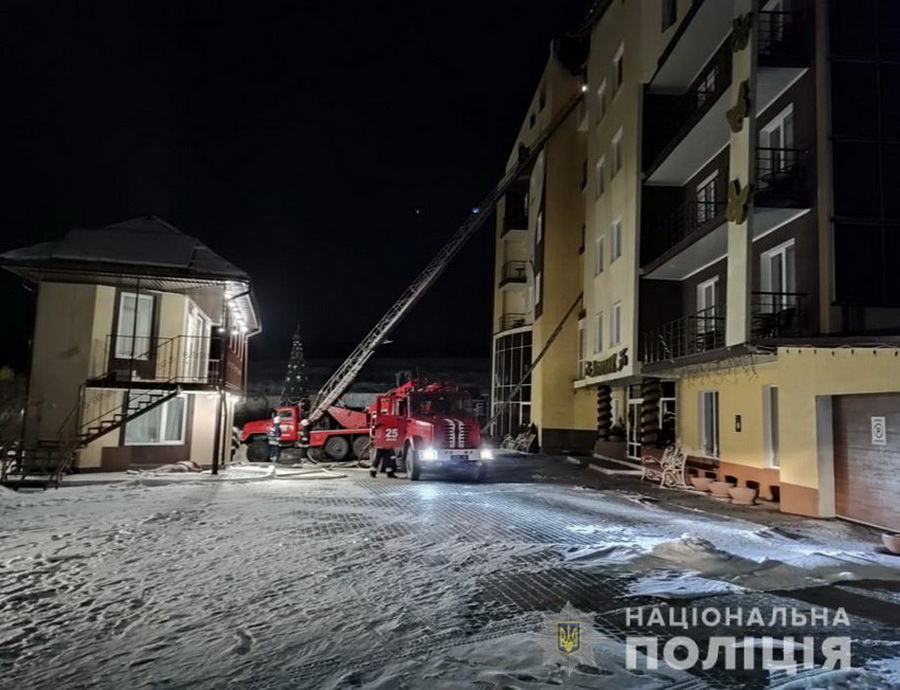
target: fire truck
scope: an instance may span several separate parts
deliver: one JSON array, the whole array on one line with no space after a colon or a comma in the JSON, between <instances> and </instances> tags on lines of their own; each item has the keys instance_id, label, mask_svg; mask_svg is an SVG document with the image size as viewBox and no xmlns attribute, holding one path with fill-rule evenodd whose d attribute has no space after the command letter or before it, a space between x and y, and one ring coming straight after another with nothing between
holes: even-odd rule
<instances>
[{"instance_id":1,"label":"fire truck","mask_svg":"<svg viewBox=\"0 0 900 690\"><path fill-rule=\"evenodd\" d=\"M460 469L475 473L479 480L484 479L493 452L482 444L480 425L473 412L471 398L468 392L451 383L442 381L427 383L413 379L377 398L371 409L372 429L372 458L381 453L391 453L399 460L409 479L418 480L423 472L441 469Z\"/></svg>"},{"instance_id":2,"label":"fire truck","mask_svg":"<svg viewBox=\"0 0 900 690\"><path fill-rule=\"evenodd\" d=\"M335 414L335 404L393 329L415 305L444 271L459 251L491 215L510 186L529 172L546 144L583 99L586 87L582 87L528 146L520 142L518 159L480 205L475 207L449 240L319 390L308 414L299 407L277 408L290 413L292 432L302 452L319 447L333 459L355 447L358 455L363 454L362 418L345 418ZM468 397L450 384L430 384L450 387L445 390L423 390L429 386L410 382L378 398L366 421L366 426L374 452L398 452L410 479L418 479L423 470L443 464L465 463L483 476L491 451L481 448L481 430L473 415L462 409ZM249 439L252 447L272 422L265 420L248 432L245 425L244 440ZM341 429L319 429L323 417L327 424L337 423ZM434 403L448 406L446 411L432 413ZM559 324L545 349L563 326Z\"/></svg>"},{"instance_id":3,"label":"fire truck","mask_svg":"<svg viewBox=\"0 0 900 690\"><path fill-rule=\"evenodd\" d=\"M313 455L337 461L347 460L353 458L367 458L370 441L370 417L369 410L332 405L311 425L309 446ZM247 445L247 457L251 462L265 462L269 456L267 433L273 421L269 418L247 422L241 430L241 442ZM296 446L299 440L300 422L306 412L301 404L276 406L272 413L280 416L282 430L281 445L286 448Z\"/></svg>"}]
</instances>

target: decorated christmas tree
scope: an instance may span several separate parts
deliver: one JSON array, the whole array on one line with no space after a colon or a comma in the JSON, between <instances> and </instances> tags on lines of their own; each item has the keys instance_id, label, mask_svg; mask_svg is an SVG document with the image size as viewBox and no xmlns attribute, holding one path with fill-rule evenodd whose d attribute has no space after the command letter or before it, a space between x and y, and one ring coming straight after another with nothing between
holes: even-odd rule
<instances>
[{"instance_id":1,"label":"decorated christmas tree","mask_svg":"<svg viewBox=\"0 0 900 690\"><path fill-rule=\"evenodd\" d=\"M308 379L306 369L306 364L298 325L298 327L294 334L286 375L281 395L281 401L282 405L296 404L308 396Z\"/></svg>"}]
</instances>

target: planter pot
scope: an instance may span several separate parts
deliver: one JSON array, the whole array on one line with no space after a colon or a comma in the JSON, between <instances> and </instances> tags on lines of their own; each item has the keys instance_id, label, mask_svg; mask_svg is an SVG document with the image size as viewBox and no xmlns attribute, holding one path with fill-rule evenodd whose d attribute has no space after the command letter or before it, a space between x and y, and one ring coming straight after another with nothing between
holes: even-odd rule
<instances>
[{"instance_id":1,"label":"planter pot","mask_svg":"<svg viewBox=\"0 0 900 690\"><path fill-rule=\"evenodd\" d=\"M742 487L733 487L728 490L728 493L731 498L733 503L741 505L754 505L758 492L758 488Z\"/></svg>"},{"instance_id":2,"label":"planter pot","mask_svg":"<svg viewBox=\"0 0 900 690\"><path fill-rule=\"evenodd\" d=\"M719 481L712 481L709 486L710 493L714 498L723 499L730 499L729 491L734 485L735 483Z\"/></svg>"},{"instance_id":3,"label":"planter pot","mask_svg":"<svg viewBox=\"0 0 900 690\"><path fill-rule=\"evenodd\" d=\"M881 535L883 544L887 550L896 555L900 555L900 534L891 534L885 533Z\"/></svg>"},{"instance_id":4,"label":"planter pot","mask_svg":"<svg viewBox=\"0 0 900 690\"><path fill-rule=\"evenodd\" d=\"M694 488L700 491L707 492L710 490L710 485L714 479L710 477L691 476L690 481Z\"/></svg>"}]
</instances>

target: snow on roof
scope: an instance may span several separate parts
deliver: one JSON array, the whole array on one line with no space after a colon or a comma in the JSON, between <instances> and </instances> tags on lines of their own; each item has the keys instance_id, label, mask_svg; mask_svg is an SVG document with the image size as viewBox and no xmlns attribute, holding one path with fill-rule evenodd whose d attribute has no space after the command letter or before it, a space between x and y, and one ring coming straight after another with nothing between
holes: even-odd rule
<instances>
[{"instance_id":1,"label":"snow on roof","mask_svg":"<svg viewBox=\"0 0 900 690\"><path fill-rule=\"evenodd\" d=\"M103 265L105 269L111 265L123 271L129 266L134 273L155 273L154 269L163 269L168 275L173 273L187 277L198 276L244 281L249 281L249 277L245 272L218 255L197 239L183 233L157 216L145 216L94 229L70 229L61 240L13 250L0 254L0 263L11 268L18 266L57 268L74 268L76 264Z\"/></svg>"}]
</instances>

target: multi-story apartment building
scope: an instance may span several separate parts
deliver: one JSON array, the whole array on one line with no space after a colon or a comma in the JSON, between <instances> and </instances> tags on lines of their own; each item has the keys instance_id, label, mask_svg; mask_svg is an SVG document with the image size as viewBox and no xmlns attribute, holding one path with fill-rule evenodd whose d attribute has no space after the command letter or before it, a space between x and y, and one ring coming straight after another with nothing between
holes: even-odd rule
<instances>
[{"instance_id":1,"label":"multi-story apartment building","mask_svg":"<svg viewBox=\"0 0 900 690\"><path fill-rule=\"evenodd\" d=\"M246 374L247 339L261 330L248 274L159 218L145 216L102 228L70 230L61 240L10 251L0 256L2 266L36 287L36 314L31 346L23 441L26 449L56 446L75 453L74 470L123 470L191 460L203 465L216 465L230 458L234 404L243 396Z\"/></svg>"},{"instance_id":2,"label":"multi-story apartment building","mask_svg":"<svg viewBox=\"0 0 900 690\"><path fill-rule=\"evenodd\" d=\"M583 165L584 255L558 270L581 274L584 299L578 344L560 343L573 387L596 395L595 435L607 453L610 427L620 420L628 433L622 455L636 460L650 448L680 438L698 464L707 463L722 475L759 484L761 495L778 498L784 511L821 516L839 515L879 525L899 521L892 496L900 487L900 279L900 207L891 193L892 170L900 168L893 104L900 89L900 54L894 37L900 28L900 14L894 4L871 0L858 4L804 0L713 0L644 2L598 1L581 32L591 41L582 76L587 129L570 164ZM574 417L554 425L578 428L583 419ZM543 346L535 329L531 349ZM531 409L541 406L532 387ZM538 428L549 425L533 413Z\"/></svg>"}]
</instances>

